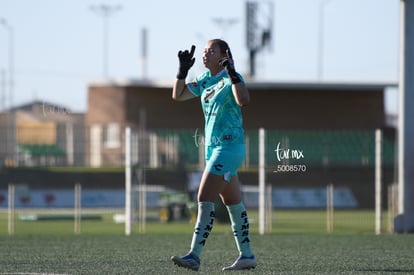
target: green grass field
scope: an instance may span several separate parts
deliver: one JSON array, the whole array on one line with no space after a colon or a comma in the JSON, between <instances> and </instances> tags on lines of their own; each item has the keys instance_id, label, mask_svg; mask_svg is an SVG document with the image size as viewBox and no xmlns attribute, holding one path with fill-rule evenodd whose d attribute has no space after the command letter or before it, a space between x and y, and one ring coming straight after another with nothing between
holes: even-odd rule
<instances>
[{"instance_id":1,"label":"green grass field","mask_svg":"<svg viewBox=\"0 0 414 275\"><path fill-rule=\"evenodd\" d=\"M73 221L16 222L16 233L12 236L7 235L6 214L0 213L0 274L194 274L194 272L175 267L170 260L171 255L180 255L187 252L190 242L193 224L186 222L177 222L169 223L147 222L147 233L138 233L138 225L134 230L134 234L129 237L123 236L123 225L113 223L111 214L104 214L102 221L82 221L82 234L78 235L73 234ZM252 243L258 262L258 267L252 271L239 272L238 274L414 274L414 235L394 235L386 234L379 236L373 235L373 214L369 211L361 211L352 215L347 211L335 213L335 230L333 234L326 234L323 211L287 211L274 214L272 233L261 236L257 234L256 213L251 212ZM230 264L237 256L235 244L228 224L216 223L202 256L202 263L199 274L220 274L222 267Z\"/></svg>"},{"instance_id":2,"label":"green grass field","mask_svg":"<svg viewBox=\"0 0 414 275\"><path fill-rule=\"evenodd\" d=\"M326 233L326 212L323 210L311 210L307 211L299 210L275 210L272 215L272 233L283 234L302 234L315 233L319 234ZM334 214L334 233L339 234L373 234L375 225L374 220L374 212L370 210L336 210ZM27 234L40 235L45 234L49 235L54 234L73 234L74 230L73 221L27 222L18 220L18 216L37 213L33 210L27 209L20 209L16 215L16 223L15 227L16 235L23 235ZM93 214L99 213L102 217L102 221L82 221L82 233L87 234L123 234L124 230L122 224L115 224L112 219L113 213L106 212L101 213L94 210ZM193 222L175 222L166 224L157 222L147 222L147 233L185 233L192 232ZM249 211L249 215L251 226L251 232L258 233L258 215L257 211ZM7 215L4 209L0 214L0 236L7 235ZM216 223L214 230L221 233L230 233L229 225L225 224ZM388 232L387 215L384 214L383 221L384 232ZM159 217L158 211L151 211L147 214L155 220ZM43 210L39 212L45 214L50 213L50 210ZM86 209L83 214L91 214ZM56 213L74 213L60 211ZM51 213L56 214L52 209Z\"/></svg>"}]
</instances>

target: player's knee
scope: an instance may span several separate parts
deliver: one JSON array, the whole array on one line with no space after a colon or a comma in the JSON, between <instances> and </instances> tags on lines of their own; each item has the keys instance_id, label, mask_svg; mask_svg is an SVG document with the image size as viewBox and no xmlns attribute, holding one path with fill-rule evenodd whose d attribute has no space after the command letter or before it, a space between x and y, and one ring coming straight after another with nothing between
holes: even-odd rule
<instances>
[{"instance_id":1,"label":"player's knee","mask_svg":"<svg viewBox=\"0 0 414 275\"><path fill-rule=\"evenodd\" d=\"M221 196L222 201L224 205L232 205L237 204L241 202L241 196L239 196L236 194L232 196Z\"/></svg>"},{"instance_id":2,"label":"player's knee","mask_svg":"<svg viewBox=\"0 0 414 275\"><path fill-rule=\"evenodd\" d=\"M215 198L216 196L209 194L198 194L197 199L198 202L207 202L205 201L211 202L215 202Z\"/></svg>"}]
</instances>

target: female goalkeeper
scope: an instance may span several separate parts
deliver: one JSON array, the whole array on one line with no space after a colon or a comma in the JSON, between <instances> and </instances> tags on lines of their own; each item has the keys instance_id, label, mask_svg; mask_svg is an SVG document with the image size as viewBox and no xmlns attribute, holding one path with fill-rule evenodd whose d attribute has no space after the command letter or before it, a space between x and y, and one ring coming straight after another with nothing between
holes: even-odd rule
<instances>
[{"instance_id":1,"label":"female goalkeeper","mask_svg":"<svg viewBox=\"0 0 414 275\"><path fill-rule=\"evenodd\" d=\"M199 96L205 119L205 149L206 165L201 180L197 196L198 206L198 214L192 239L190 251L183 257L174 256L170 259L179 266L194 270L198 270L200 266L200 255L208 237L212 230L215 217L215 199L219 196L228 210L237 247L239 251L239 256L231 266L226 267L222 270L238 270L256 268L256 260L251 249L248 216L243 202L237 174L237 170L242 164L245 157L244 130L242 124L241 107L249 103L250 97L242 76L236 72L229 46L226 42L220 39L215 39L208 41L203 52L203 64L208 70L189 83L185 82L188 72L195 62L194 54L195 46L188 50L178 52L179 64L179 69L172 93L172 99L179 101L188 100Z\"/></svg>"}]
</instances>

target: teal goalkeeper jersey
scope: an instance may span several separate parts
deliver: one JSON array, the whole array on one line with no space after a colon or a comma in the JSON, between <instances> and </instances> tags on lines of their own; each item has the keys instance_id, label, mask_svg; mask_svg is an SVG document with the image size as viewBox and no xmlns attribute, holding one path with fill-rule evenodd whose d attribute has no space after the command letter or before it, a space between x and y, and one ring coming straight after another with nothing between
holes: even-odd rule
<instances>
[{"instance_id":1,"label":"teal goalkeeper jersey","mask_svg":"<svg viewBox=\"0 0 414 275\"><path fill-rule=\"evenodd\" d=\"M224 146L228 144L244 144L244 134L241 108L236 102L232 90L232 82L224 69L215 76L212 76L209 70L194 79L194 81L187 84L188 89L195 95L200 97L205 120L205 145L211 147ZM244 80L240 74L239 76L244 85Z\"/></svg>"}]
</instances>

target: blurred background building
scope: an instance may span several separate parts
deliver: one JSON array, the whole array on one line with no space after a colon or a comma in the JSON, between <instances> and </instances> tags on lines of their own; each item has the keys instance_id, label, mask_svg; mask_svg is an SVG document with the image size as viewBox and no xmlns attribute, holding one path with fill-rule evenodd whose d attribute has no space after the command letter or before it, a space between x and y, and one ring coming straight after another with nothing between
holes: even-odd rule
<instances>
[{"instance_id":1,"label":"blurred background building","mask_svg":"<svg viewBox=\"0 0 414 275\"><path fill-rule=\"evenodd\" d=\"M85 148L84 144L85 136L85 125L83 113L73 113L65 107L42 101L33 101L33 102L6 110L0 113L0 141L0 159L3 166L10 167L57 166L75 165L74 166L84 165L85 153Z\"/></svg>"}]
</instances>

